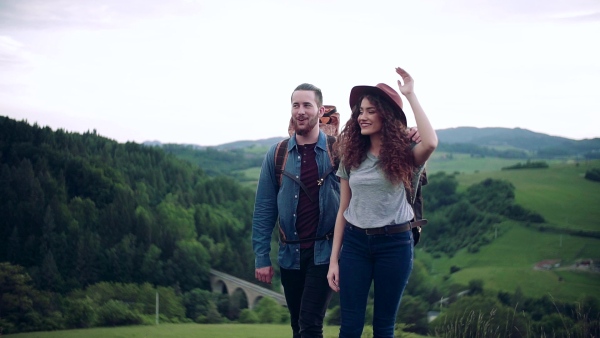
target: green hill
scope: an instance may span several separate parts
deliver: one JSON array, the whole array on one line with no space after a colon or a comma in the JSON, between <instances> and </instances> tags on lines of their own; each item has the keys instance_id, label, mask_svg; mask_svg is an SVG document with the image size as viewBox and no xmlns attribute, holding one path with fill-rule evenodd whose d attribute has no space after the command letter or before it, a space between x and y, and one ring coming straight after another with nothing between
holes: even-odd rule
<instances>
[{"instance_id":1,"label":"green hill","mask_svg":"<svg viewBox=\"0 0 600 338\"><path fill-rule=\"evenodd\" d=\"M451 258L445 257L434 259L421 248L417 250L416 257L426 263L434 283L447 287L453 284L467 285L469 281L478 279L483 281L486 290L512 292L519 288L529 297L540 297L548 294L556 299L564 301L575 301L587 295L592 296L600 295L600 273L574 268L574 264L583 258L600 257L600 240L538 231L516 223L499 225L509 229L490 244L482 247L477 254L472 254L463 249ZM546 260L558 260L561 267L548 270L536 270L535 265ZM460 268L458 272L450 273L451 267ZM427 236L426 228L423 236Z\"/></svg>"},{"instance_id":2,"label":"green hill","mask_svg":"<svg viewBox=\"0 0 600 338\"><path fill-rule=\"evenodd\" d=\"M488 178L500 179L509 181L516 186L516 202L529 209L534 210L542 215L550 226L557 228L585 230L600 232L600 183L584 179L585 172L593 168L600 168L600 160L593 161L552 163L548 169L499 170L457 175L457 179L463 188Z\"/></svg>"},{"instance_id":3,"label":"green hill","mask_svg":"<svg viewBox=\"0 0 600 338\"><path fill-rule=\"evenodd\" d=\"M232 308L230 298L213 298L207 290L207 269L214 267L253 282L253 266L250 240L253 191L242 187L239 182L254 189L266 145L254 144L244 148L224 149L171 145L155 148L132 143L120 144L92 133L79 134L45 128L0 117L0 197L0 279L10 277L22 284L1 283L4 294L16 297L0 297L0 307L11 316L0 318L0 325L21 323L4 332L101 325L112 325L109 316L119 310L123 325L142 322L152 311L132 312L131 294L152 293L157 287L170 292L175 305L169 320L239 319L241 302ZM600 295L600 274L573 264L590 259L597 262L600 257L599 221L600 183L582 178L588 169L600 168L600 160L579 161L547 160L548 167L539 169L500 170L524 161L478 154L437 151L429 164L430 184L424 188L426 217L431 220L416 251L415 266L404 299L415 308L399 316L399 322L415 323L414 331L427 332L426 311L435 307L435 302L467 287L474 280L481 280L487 293L520 291L530 297L552 296L556 299L575 303L584 295ZM17 311L21 299L26 299L36 305L26 311ZM552 260L552 269L535 270L535 264ZM206 304L200 310L195 306L200 299ZM29 293L17 295L21 286ZM97 308L98 313L78 311ZM122 291L129 296L111 296ZM335 313L335 300L330 311Z\"/></svg>"}]
</instances>

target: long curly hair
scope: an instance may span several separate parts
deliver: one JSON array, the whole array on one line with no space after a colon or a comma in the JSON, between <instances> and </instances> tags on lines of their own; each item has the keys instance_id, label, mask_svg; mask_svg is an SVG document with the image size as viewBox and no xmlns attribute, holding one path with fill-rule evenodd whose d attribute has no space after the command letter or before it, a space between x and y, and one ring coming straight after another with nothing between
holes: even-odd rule
<instances>
[{"instance_id":1,"label":"long curly hair","mask_svg":"<svg viewBox=\"0 0 600 338\"><path fill-rule=\"evenodd\" d=\"M336 151L340 156L347 171L358 168L366 157L370 147L370 136L361 134L361 130L358 120L362 100L366 98L375 106L382 122L381 139L382 143L378 165L388 180L393 184L403 184L407 190L411 191L411 178L414 167L414 158L410 147L411 142L408 136L408 129L394 115L392 106L376 95L368 94L359 99L357 104L352 108L352 115L345 125L336 143Z\"/></svg>"}]
</instances>

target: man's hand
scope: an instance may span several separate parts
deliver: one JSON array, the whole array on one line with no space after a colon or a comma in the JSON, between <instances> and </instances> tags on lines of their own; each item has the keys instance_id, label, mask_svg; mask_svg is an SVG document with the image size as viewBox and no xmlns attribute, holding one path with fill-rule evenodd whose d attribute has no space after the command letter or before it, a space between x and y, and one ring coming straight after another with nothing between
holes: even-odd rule
<instances>
[{"instance_id":1,"label":"man's hand","mask_svg":"<svg viewBox=\"0 0 600 338\"><path fill-rule=\"evenodd\" d=\"M268 266L268 267L257 268L255 271L255 277L260 281L269 284L271 284L272 278L274 274L274 270L272 266Z\"/></svg>"},{"instance_id":2,"label":"man's hand","mask_svg":"<svg viewBox=\"0 0 600 338\"><path fill-rule=\"evenodd\" d=\"M417 128L415 127L411 127L408 134L409 138L410 139L416 143L420 143L421 141L420 135Z\"/></svg>"}]
</instances>

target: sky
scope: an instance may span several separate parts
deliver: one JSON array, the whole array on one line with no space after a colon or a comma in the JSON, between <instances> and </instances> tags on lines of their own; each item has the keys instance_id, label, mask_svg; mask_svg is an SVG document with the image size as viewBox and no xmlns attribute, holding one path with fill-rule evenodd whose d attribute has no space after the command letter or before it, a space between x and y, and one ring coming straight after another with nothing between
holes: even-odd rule
<instances>
[{"instance_id":1,"label":"sky","mask_svg":"<svg viewBox=\"0 0 600 338\"><path fill-rule=\"evenodd\" d=\"M349 95L352 86L386 83L397 89L395 67L403 67L414 77L416 93L435 130L465 126L519 128L578 140L600 137L600 1L596 0L273 0L101 0L0 0L0 115L52 128L81 133L91 131L119 142L159 141L165 143L216 145L242 140L254 140L287 135L291 93L296 86L307 81L323 89L324 103L337 106L343 124L350 118ZM412 109L405 105L409 125L415 125Z\"/></svg>"}]
</instances>

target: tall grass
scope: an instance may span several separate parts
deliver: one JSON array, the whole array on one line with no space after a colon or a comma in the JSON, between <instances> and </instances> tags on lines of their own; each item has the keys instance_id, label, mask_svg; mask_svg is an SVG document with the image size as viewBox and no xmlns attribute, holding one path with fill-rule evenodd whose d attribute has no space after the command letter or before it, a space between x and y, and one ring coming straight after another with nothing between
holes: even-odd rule
<instances>
[{"instance_id":1,"label":"tall grass","mask_svg":"<svg viewBox=\"0 0 600 338\"><path fill-rule=\"evenodd\" d=\"M519 312L517 305L511 312L500 315L496 308L488 312L469 310L465 310L460 317L449 317L437 318L443 321L436 325L432 332L435 337L454 338L561 338L589 338L600 337L600 315L590 318L588 313L579 305L575 322L557 308L557 313L553 315L551 319L543 322L534 322L525 312Z\"/></svg>"}]
</instances>

